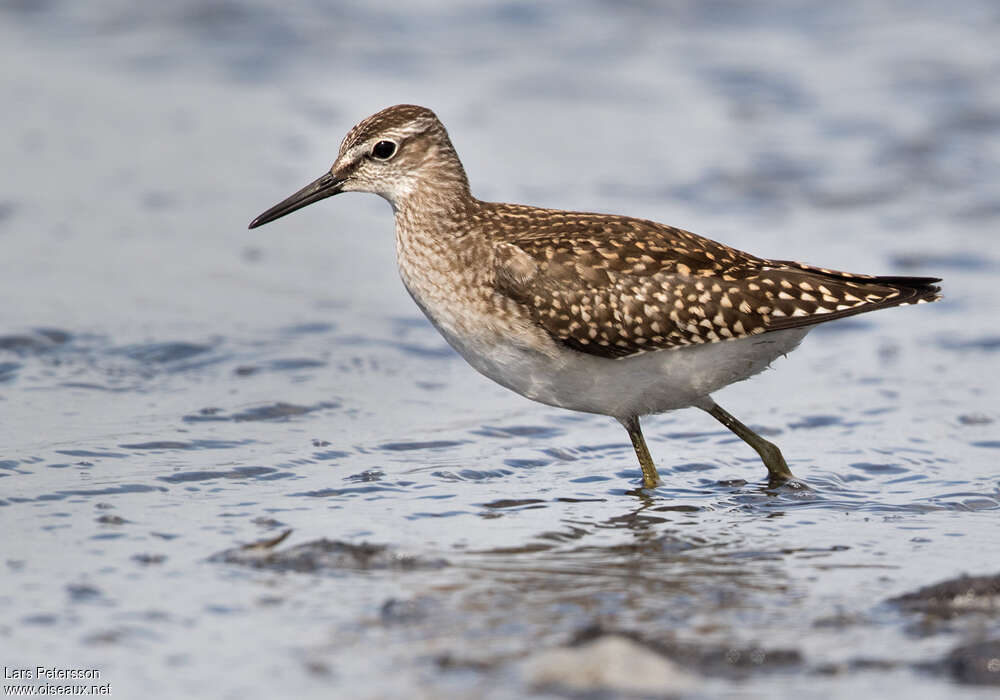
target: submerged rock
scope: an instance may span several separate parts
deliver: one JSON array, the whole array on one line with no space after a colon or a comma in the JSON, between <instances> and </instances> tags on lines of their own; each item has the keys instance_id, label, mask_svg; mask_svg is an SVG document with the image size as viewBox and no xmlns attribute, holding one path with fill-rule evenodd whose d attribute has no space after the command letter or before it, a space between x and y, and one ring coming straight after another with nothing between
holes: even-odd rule
<instances>
[{"instance_id":1,"label":"submerged rock","mask_svg":"<svg viewBox=\"0 0 1000 700\"><path fill-rule=\"evenodd\" d=\"M579 692L609 692L660 696L691 691L699 681L668 658L625 636L608 634L576 646L551 649L538 653L525 662L524 670L526 678L533 686L542 688L553 686Z\"/></svg>"},{"instance_id":2,"label":"submerged rock","mask_svg":"<svg viewBox=\"0 0 1000 700\"><path fill-rule=\"evenodd\" d=\"M951 674L957 681L970 684L1000 685L1000 638L956 647L945 659L945 663Z\"/></svg>"},{"instance_id":3,"label":"submerged rock","mask_svg":"<svg viewBox=\"0 0 1000 700\"><path fill-rule=\"evenodd\" d=\"M649 637L633 631L620 631L604 630L599 625L583 629L577 634L570 646L578 646L606 636L617 636L624 637L664 657L672 660L687 669L694 669L706 676L736 678L743 678L751 673L784 670L801 665L803 661L802 653L795 649L769 648L760 645L737 642L726 645L709 645L687 642L675 639L671 636L663 637Z\"/></svg>"},{"instance_id":4,"label":"submerged rock","mask_svg":"<svg viewBox=\"0 0 1000 700\"><path fill-rule=\"evenodd\" d=\"M356 544L337 540L320 539L280 550L274 548L290 535L290 529L277 537L222 551L212 556L209 561L251 566L262 569L316 573L353 570L392 569L400 570L433 569L447 566L449 562L440 558L425 558L415 555L398 553L388 545L367 543Z\"/></svg>"},{"instance_id":5,"label":"submerged rock","mask_svg":"<svg viewBox=\"0 0 1000 700\"><path fill-rule=\"evenodd\" d=\"M908 593L890 599L886 602L899 606L906 611L923 613L928 616L945 619L968 613L985 613L1000 616L1000 574L984 576L965 576L948 580Z\"/></svg>"}]
</instances>

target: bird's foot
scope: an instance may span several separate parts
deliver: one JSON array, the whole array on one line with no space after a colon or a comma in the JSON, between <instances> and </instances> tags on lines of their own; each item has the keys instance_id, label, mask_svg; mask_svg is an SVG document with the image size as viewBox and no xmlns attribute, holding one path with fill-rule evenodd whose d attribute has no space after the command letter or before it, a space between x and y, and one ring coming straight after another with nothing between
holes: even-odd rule
<instances>
[{"instance_id":1,"label":"bird's foot","mask_svg":"<svg viewBox=\"0 0 1000 700\"><path fill-rule=\"evenodd\" d=\"M772 491L812 491L812 488L803 480L788 472L787 474L777 475L769 473L767 490Z\"/></svg>"}]
</instances>

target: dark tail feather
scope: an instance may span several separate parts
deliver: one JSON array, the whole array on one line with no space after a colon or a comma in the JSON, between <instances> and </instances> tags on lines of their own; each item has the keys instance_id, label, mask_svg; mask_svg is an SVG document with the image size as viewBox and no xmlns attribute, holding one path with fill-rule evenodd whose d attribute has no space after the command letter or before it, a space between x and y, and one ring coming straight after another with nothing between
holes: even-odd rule
<instances>
[{"instance_id":1,"label":"dark tail feather","mask_svg":"<svg viewBox=\"0 0 1000 700\"><path fill-rule=\"evenodd\" d=\"M825 277L852 285L866 285L871 284L893 288L906 292L901 297L895 297L895 302L887 305L892 306L903 304L934 301L940 298L940 288L936 283L941 282L941 278L908 276L877 276L849 273L810 265L793 261L774 261L778 265L782 265L819 274Z\"/></svg>"},{"instance_id":2,"label":"dark tail feather","mask_svg":"<svg viewBox=\"0 0 1000 700\"><path fill-rule=\"evenodd\" d=\"M778 262L776 263L814 275L810 282L826 280L827 285L835 296L840 295L866 298L866 302L856 304L852 307L832 312L807 316L789 316L770 320L767 325L768 331L816 324L885 308L933 302L940 299L940 278L900 276L873 276L848 273L791 262Z\"/></svg>"},{"instance_id":3,"label":"dark tail feather","mask_svg":"<svg viewBox=\"0 0 1000 700\"><path fill-rule=\"evenodd\" d=\"M902 305L940 300L940 288L936 283L941 282L941 278L923 277L893 276L877 276L872 279L871 283L897 288L903 293L895 305Z\"/></svg>"},{"instance_id":4,"label":"dark tail feather","mask_svg":"<svg viewBox=\"0 0 1000 700\"><path fill-rule=\"evenodd\" d=\"M872 278L874 282L887 285L917 288L929 288L942 281L941 278L900 276L879 276Z\"/></svg>"}]
</instances>

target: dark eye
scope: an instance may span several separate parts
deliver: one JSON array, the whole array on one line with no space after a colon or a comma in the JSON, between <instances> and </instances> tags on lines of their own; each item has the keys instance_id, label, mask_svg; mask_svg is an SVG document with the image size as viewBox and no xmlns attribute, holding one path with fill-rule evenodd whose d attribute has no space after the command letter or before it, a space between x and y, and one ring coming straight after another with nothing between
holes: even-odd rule
<instances>
[{"instance_id":1,"label":"dark eye","mask_svg":"<svg viewBox=\"0 0 1000 700\"><path fill-rule=\"evenodd\" d=\"M373 157L382 160L386 160L393 156L396 151L396 144L391 141L383 140L376 143L371 152Z\"/></svg>"}]
</instances>

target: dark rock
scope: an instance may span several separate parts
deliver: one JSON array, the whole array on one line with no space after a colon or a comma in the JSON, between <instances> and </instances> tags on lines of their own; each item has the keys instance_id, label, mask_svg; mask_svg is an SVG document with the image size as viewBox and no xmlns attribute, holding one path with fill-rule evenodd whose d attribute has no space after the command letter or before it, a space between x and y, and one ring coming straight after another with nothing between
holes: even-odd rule
<instances>
[{"instance_id":1,"label":"dark rock","mask_svg":"<svg viewBox=\"0 0 1000 700\"><path fill-rule=\"evenodd\" d=\"M986 613L994 615L1000 614L1000 574L984 576L966 576L948 580L908 593L889 599L888 603L896 605L909 612L919 612L932 617L947 619L959 615L971 613Z\"/></svg>"},{"instance_id":2,"label":"dark rock","mask_svg":"<svg viewBox=\"0 0 1000 700\"><path fill-rule=\"evenodd\" d=\"M575 636L570 646L583 644L597 638L611 634L627 638L671 659L687 669L695 668L705 675L713 676L743 677L749 672L781 670L801 665L803 661L801 653L795 649L774 649L740 643L730 645L708 646L679 641L671 638L660 639L646 637L633 631L607 631L597 626L584 629Z\"/></svg>"},{"instance_id":3,"label":"dark rock","mask_svg":"<svg viewBox=\"0 0 1000 700\"><path fill-rule=\"evenodd\" d=\"M994 639L956 647L945 659L945 663L953 678L962 683L982 685L1000 685L1000 639Z\"/></svg>"}]
</instances>

